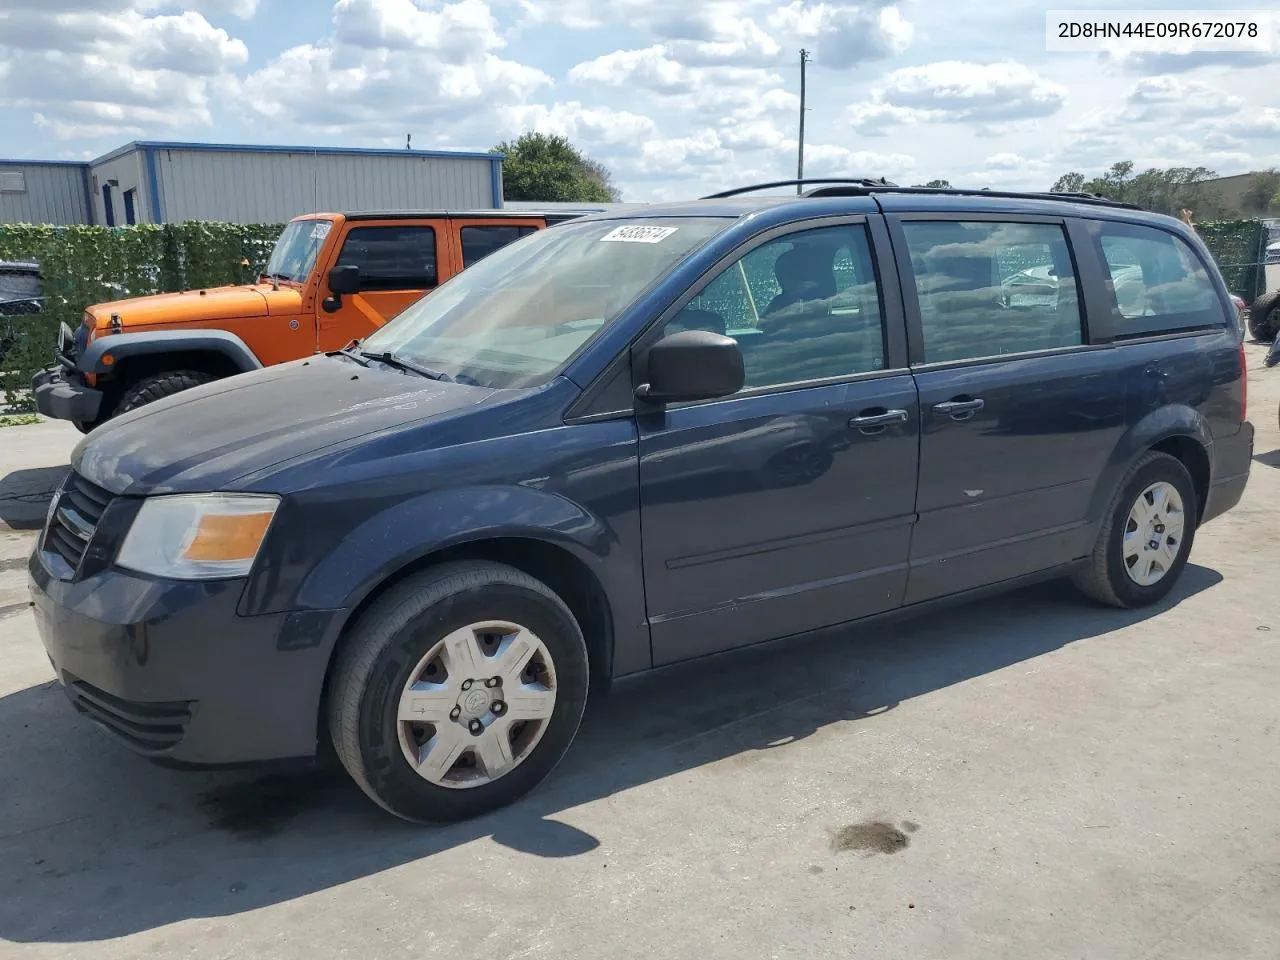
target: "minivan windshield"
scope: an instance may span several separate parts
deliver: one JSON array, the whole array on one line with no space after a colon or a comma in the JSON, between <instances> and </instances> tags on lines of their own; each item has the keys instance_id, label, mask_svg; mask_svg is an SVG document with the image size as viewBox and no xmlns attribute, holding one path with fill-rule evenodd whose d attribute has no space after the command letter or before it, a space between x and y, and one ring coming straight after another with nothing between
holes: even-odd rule
<instances>
[{"instance_id":1,"label":"minivan windshield","mask_svg":"<svg viewBox=\"0 0 1280 960\"><path fill-rule=\"evenodd\" d=\"M411 306L360 344L361 353L389 356L441 373L458 382L501 388L537 386L547 381L576 351L614 319L644 290L697 247L733 222L727 218L648 218L570 222L545 229L509 244L474 264Z\"/></svg>"},{"instance_id":2,"label":"minivan windshield","mask_svg":"<svg viewBox=\"0 0 1280 960\"><path fill-rule=\"evenodd\" d=\"M264 272L267 277L293 283L303 284L310 275L318 254L333 224L328 220L309 219L291 222L287 225L278 239Z\"/></svg>"}]
</instances>

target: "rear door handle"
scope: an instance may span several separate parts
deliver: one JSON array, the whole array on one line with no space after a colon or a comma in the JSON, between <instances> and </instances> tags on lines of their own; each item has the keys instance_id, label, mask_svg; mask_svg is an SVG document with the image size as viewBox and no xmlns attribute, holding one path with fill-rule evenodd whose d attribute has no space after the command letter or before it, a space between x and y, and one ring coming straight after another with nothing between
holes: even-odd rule
<instances>
[{"instance_id":1,"label":"rear door handle","mask_svg":"<svg viewBox=\"0 0 1280 960\"><path fill-rule=\"evenodd\" d=\"M908 414L906 410L898 409L892 409L874 413L866 413L853 417L849 422L849 426L867 432L879 430L893 424L907 422Z\"/></svg>"},{"instance_id":2,"label":"rear door handle","mask_svg":"<svg viewBox=\"0 0 1280 960\"><path fill-rule=\"evenodd\" d=\"M975 398L966 400L954 400L938 403L933 406L934 411L951 417L958 420L967 419L984 408L984 403L982 399Z\"/></svg>"}]
</instances>

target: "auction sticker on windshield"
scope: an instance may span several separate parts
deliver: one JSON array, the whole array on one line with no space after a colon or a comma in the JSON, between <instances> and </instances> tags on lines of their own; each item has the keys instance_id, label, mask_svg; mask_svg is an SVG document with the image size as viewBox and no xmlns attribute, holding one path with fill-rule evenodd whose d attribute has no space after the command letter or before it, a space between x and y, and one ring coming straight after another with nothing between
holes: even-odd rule
<instances>
[{"instance_id":1,"label":"auction sticker on windshield","mask_svg":"<svg viewBox=\"0 0 1280 960\"><path fill-rule=\"evenodd\" d=\"M331 223L328 221L319 221L313 228L310 234L310 238L322 240L326 238L331 228Z\"/></svg>"},{"instance_id":2,"label":"auction sticker on windshield","mask_svg":"<svg viewBox=\"0 0 1280 960\"><path fill-rule=\"evenodd\" d=\"M600 238L601 242L626 242L656 244L677 232L678 228L674 227L635 225L629 225L616 228Z\"/></svg>"}]
</instances>

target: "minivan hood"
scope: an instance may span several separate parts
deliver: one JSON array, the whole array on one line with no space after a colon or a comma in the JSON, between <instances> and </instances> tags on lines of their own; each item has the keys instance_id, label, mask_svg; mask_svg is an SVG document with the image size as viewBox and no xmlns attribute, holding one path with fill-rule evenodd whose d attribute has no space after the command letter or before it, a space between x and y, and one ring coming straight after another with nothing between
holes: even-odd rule
<instances>
[{"instance_id":1,"label":"minivan hood","mask_svg":"<svg viewBox=\"0 0 1280 960\"><path fill-rule=\"evenodd\" d=\"M110 420L82 439L72 454L71 466L88 480L120 495L228 490L236 479L316 450L402 424L435 418L479 404L497 391L487 388L439 382L328 357L319 356L230 377L165 398Z\"/></svg>"},{"instance_id":2,"label":"minivan hood","mask_svg":"<svg viewBox=\"0 0 1280 960\"><path fill-rule=\"evenodd\" d=\"M269 285L247 285L158 294L93 305L87 311L94 319L97 327L108 327L112 315L117 313L124 327L201 320L219 320L293 313L300 311L301 295L298 290L283 286L277 291Z\"/></svg>"}]
</instances>

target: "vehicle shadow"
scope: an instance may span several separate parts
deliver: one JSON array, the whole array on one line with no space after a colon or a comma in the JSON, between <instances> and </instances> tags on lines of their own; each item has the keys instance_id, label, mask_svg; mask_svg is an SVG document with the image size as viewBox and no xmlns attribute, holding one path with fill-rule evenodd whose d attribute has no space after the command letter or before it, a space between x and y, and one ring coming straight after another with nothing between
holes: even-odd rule
<instances>
[{"instance_id":1,"label":"vehicle shadow","mask_svg":"<svg viewBox=\"0 0 1280 960\"><path fill-rule=\"evenodd\" d=\"M193 918L229 916L288 901L432 856L483 837L538 857L572 857L610 843L556 819L582 805L706 764L773 750L892 709L904 701L1082 642L1106 642L1106 634L1164 611L1222 581L1215 571L1191 564L1174 594L1154 610L1122 611L1086 604L1065 583L1046 584L915 620L826 631L654 673L593 701L575 747L551 778L522 802L486 817L446 827L418 827L395 820L367 800L344 776L327 770L292 774L198 773L164 770L132 756L75 716L54 682L42 684L0 699L0 765L8 781L0 796L0 937L7 941L61 943L111 939Z\"/></svg>"},{"instance_id":2,"label":"vehicle shadow","mask_svg":"<svg viewBox=\"0 0 1280 960\"><path fill-rule=\"evenodd\" d=\"M1267 466L1276 467L1280 467L1280 448L1266 453L1256 454L1253 459L1257 462Z\"/></svg>"},{"instance_id":3,"label":"vehicle shadow","mask_svg":"<svg viewBox=\"0 0 1280 960\"><path fill-rule=\"evenodd\" d=\"M15 470L0 479L0 522L15 530L39 529L43 526L49 502L55 490L69 469L67 465Z\"/></svg>"}]
</instances>

